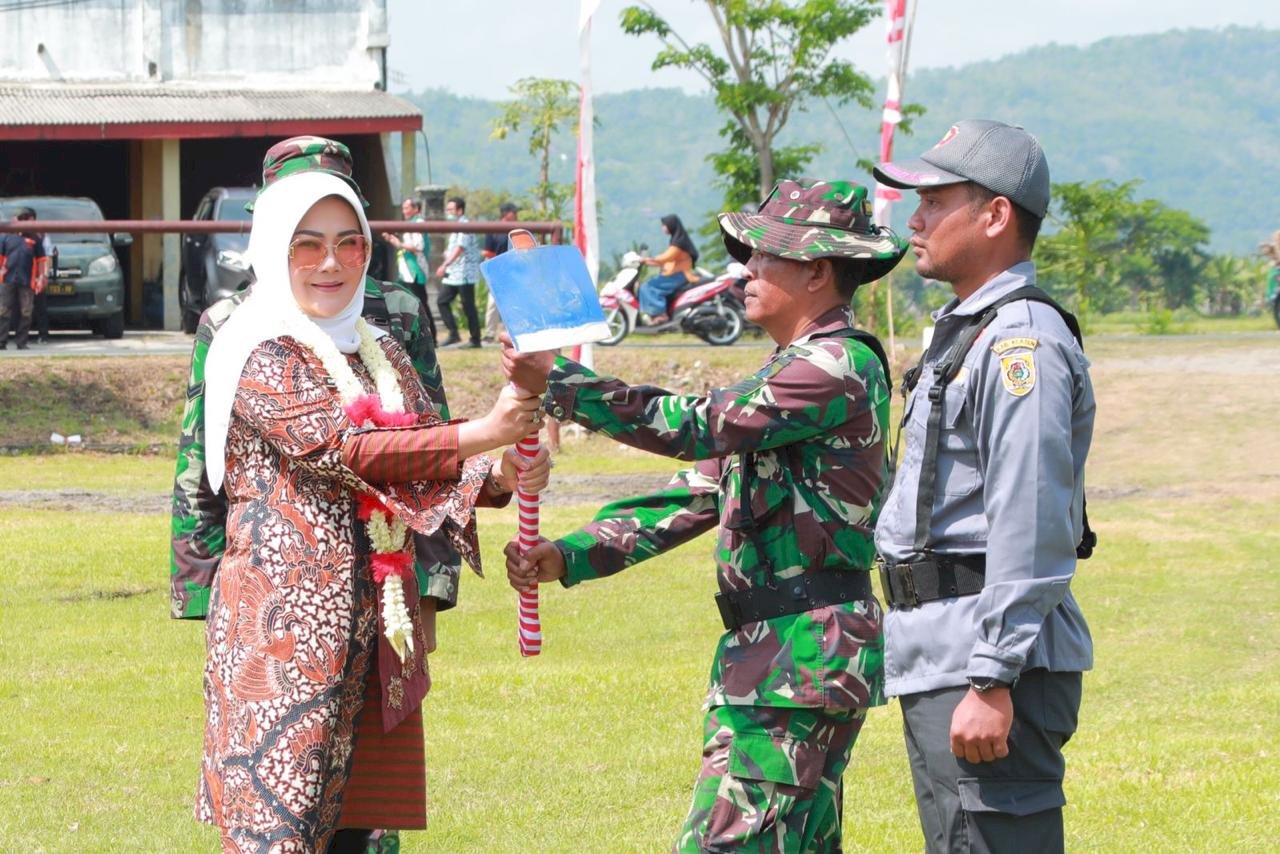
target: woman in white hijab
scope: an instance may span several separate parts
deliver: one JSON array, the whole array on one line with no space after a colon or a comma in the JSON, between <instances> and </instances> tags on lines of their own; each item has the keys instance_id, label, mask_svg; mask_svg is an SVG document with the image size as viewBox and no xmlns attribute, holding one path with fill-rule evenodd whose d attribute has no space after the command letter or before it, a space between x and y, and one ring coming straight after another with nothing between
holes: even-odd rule
<instances>
[{"instance_id":1,"label":"woman in white hijab","mask_svg":"<svg viewBox=\"0 0 1280 854\"><path fill-rule=\"evenodd\" d=\"M507 386L489 413L475 421L443 423L431 408L408 358L396 342L360 319L371 234L353 185L330 172L308 171L277 179L256 199L249 251L256 277L251 295L216 335L206 363L207 469L211 488L226 490L228 542L209 605L205 683L207 717L197 817L220 828L227 850L324 850L338 827L416 828L426 826L421 699L429 685L410 531L429 534L443 528L471 566L479 571L473 507L505 503L516 482L533 492L545 486L550 462L543 456L523 470L512 452L495 461L479 454L515 441L540 424L539 399Z\"/></svg>"}]
</instances>

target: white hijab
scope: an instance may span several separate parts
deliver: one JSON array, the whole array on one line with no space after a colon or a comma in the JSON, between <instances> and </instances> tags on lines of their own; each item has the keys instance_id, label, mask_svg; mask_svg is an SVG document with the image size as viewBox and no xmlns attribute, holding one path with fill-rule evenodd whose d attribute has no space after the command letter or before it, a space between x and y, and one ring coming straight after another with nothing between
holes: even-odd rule
<instances>
[{"instance_id":1,"label":"white hijab","mask_svg":"<svg viewBox=\"0 0 1280 854\"><path fill-rule=\"evenodd\" d=\"M215 493L221 489L225 472L227 436L236 392L247 360L261 343L289 334L290 325L308 320L329 335L342 353L354 353L360 344L355 322L362 316L364 296L363 276L349 304L333 318L316 318L304 314L294 298L290 282L288 252L298 223L316 202L330 195L342 198L353 208L366 240L373 243L361 201L348 183L334 175L321 172L301 172L276 181L256 199L247 256L256 276L250 295L216 333L206 360L205 391L206 470L209 483ZM385 334L371 326L375 338Z\"/></svg>"}]
</instances>

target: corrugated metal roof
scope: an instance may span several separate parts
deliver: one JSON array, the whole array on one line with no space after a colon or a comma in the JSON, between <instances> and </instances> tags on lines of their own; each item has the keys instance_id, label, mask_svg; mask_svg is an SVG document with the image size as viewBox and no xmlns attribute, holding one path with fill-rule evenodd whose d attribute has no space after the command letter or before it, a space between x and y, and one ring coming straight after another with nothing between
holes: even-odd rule
<instances>
[{"instance_id":1,"label":"corrugated metal roof","mask_svg":"<svg viewBox=\"0 0 1280 854\"><path fill-rule=\"evenodd\" d=\"M25 85L0 82L0 126L118 125L245 122L250 123L345 119L404 119L420 117L420 111L411 103L383 91L338 91L308 90L266 91L186 88L145 85Z\"/></svg>"}]
</instances>

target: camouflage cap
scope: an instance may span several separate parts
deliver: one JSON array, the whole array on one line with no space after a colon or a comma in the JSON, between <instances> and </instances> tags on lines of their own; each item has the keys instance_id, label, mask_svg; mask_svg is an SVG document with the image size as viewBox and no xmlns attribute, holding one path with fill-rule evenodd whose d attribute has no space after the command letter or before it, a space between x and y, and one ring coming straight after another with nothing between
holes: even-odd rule
<instances>
[{"instance_id":1,"label":"camouflage cap","mask_svg":"<svg viewBox=\"0 0 1280 854\"><path fill-rule=\"evenodd\" d=\"M865 275L861 281L868 282L881 277L893 269L906 251L908 245L888 229L875 226L871 219L872 207L865 187L848 181L804 181L784 180L779 182L755 214L741 212L723 213L718 218L727 250L738 261L746 263L753 250L792 260L809 261L830 257L847 258L865 262Z\"/></svg>"},{"instance_id":2,"label":"camouflage cap","mask_svg":"<svg viewBox=\"0 0 1280 854\"><path fill-rule=\"evenodd\" d=\"M349 148L340 142L316 136L305 135L290 138L277 143L269 148L263 160L262 185L258 195L280 179L302 172L320 171L334 175L348 182L366 209L368 205L353 177L353 162ZM247 211L252 212L254 206L252 202L245 206Z\"/></svg>"}]
</instances>

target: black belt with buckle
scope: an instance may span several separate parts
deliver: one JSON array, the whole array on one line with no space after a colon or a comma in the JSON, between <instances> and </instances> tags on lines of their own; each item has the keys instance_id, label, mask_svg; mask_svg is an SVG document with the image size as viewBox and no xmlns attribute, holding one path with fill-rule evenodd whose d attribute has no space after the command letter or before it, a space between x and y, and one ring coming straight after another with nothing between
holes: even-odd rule
<instances>
[{"instance_id":1,"label":"black belt with buckle","mask_svg":"<svg viewBox=\"0 0 1280 854\"><path fill-rule=\"evenodd\" d=\"M980 593L985 583L985 555L956 555L930 554L926 559L894 564L882 561L878 563L885 600L892 608L913 608L925 602Z\"/></svg>"},{"instance_id":2,"label":"black belt with buckle","mask_svg":"<svg viewBox=\"0 0 1280 854\"><path fill-rule=\"evenodd\" d=\"M809 611L816 608L871 598L873 594L869 571L861 570L825 570L778 581L777 587L757 587L744 590L717 593L715 598L725 629L731 632L748 623Z\"/></svg>"}]
</instances>

